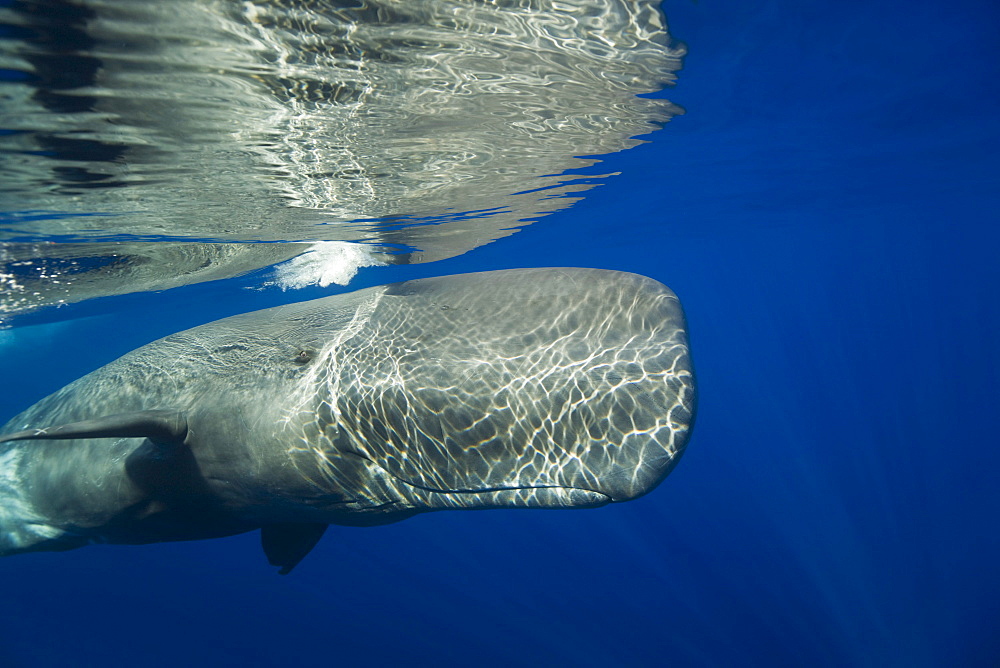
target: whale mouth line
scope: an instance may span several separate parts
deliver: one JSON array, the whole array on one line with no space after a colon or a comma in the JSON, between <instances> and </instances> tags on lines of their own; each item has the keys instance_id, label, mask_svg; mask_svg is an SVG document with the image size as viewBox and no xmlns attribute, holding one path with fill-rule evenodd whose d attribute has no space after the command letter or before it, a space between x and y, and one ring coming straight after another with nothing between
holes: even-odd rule
<instances>
[{"instance_id":1,"label":"whale mouth line","mask_svg":"<svg viewBox=\"0 0 1000 668\"><path fill-rule=\"evenodd\" d=\"M409 487L431 493L449 495L473 495L507 491L544 489L563 490L569 492L581 492L599 497L595 501L599 503L614 503L614 498L606 493L583 487L545 484L534 485L526 484L503 486L490 486L479 488L462 488L452 489L440 488L414 482L392 472L368 456L358 452L349 452L352 454L366 460L386 475Z\"/></svg>"},{"instance_id":2,"label":"whale mouth line","mask_svg":"<svg viewBox=\"0 0 1000 668\"><path fill-rule=\"evenodd\" d=\"M607 502L612 502L613 498L607 494L586 488L560 485L518 485L475 488L443 489L417 484L390 473L395 478L406 485L429 492L443 494L469 494L469 495L508 491L523 490L551 489L583 492L600 496Z\"/></svg>"}]
</instances>

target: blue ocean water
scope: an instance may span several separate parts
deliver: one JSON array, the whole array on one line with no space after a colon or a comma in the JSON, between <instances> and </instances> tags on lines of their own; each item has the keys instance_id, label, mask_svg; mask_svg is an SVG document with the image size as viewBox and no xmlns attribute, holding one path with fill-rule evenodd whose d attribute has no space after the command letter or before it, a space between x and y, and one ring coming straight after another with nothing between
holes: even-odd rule
<instances>
[{"instance_id":1,"label":"blue ocean water","mask_svg":"<svg viewBox=\"0 0 1000 668\"><path fill-rule=\"evenodd\" d=\"M259 665L894 666L992 666L1000 660L997 403L1000 396L998 220L999 200L1000 8L988 0L853 2L677 0L664 6L672 34L690 47L678 82L666 95L688 111L636 148L608 156L593 173L621 172L575 205L494 243L437 263L362 269L351 289L409 278L521 266L586 266L637 271L671 285L686 306L700 387L699 421L682 463L660 487L638 501L586 511L437 513L374 529L334 527L293 574L279 578L260 553L257 536L136 547L106 546L14 557L0 561L0 665ZM230 314L331 293L317 288L291 292L247 290L248 278L76 305L73 320L33 323L0 332L0 412L5 418L79 376L151 339Z\"/></svg>"}]
</instances>

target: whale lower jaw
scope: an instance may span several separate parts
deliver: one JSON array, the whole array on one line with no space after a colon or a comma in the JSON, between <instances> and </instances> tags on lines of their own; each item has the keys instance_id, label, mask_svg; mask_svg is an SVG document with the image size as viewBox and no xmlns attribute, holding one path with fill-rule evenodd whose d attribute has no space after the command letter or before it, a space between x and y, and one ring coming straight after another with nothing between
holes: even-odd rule
<instances>
[{"instance_id":1,"label":"whale lower jaw","mask_svg":"<svg viewBox=\"0 0 1000 668\"><path fill-rule=\"evenodd\" d=\"M591 508L606 505L617 500L608 494L581 487L547 484L502 483L498 485L462 488L437 487L418 483L394 473L366 454L357 451L348 453L364 461L372 480L377 480L384 489L391 489L395 499L377 508L376 512L396 513L404 510L410 514L428 511L451 509L531 508Z\"/></svg>"},{"instance_id":2,"label":"whale lower jaw","mask_svg":"<svg viewBox=\"0 0 1000 668\"><path fill-rule=\"evenodd\" d=\"M518 486L476 489L462 489L456 490L428 488L416 485L396 477L399 484L407 488L406 495L412 504L418 508L431 510L444 509L530 508L589 508L603 506L614 500L608 495L588 489L559 486Z\"/></svg>"},{"instance_id":3,"label":"whale lower jaw","mask_svg":"<svg viewBox=\"0 0 1000 668\"><path fill-rule=\"evenodd\" d=\"M474 491L424 491L426 507L436 509L532 508L590 508L602 506L612 502L612 498L604 494L586 489L563 487L521 487Z\"/></svg>"}]
</instances>

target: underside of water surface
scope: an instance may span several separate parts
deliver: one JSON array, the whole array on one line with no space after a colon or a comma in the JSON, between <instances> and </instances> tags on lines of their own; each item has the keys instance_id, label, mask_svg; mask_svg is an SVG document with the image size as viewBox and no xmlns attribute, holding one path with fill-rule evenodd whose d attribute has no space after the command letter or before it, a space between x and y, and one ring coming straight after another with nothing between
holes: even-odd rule
<instances>
[{"instance_id":1,"label":"underside of water surface","mask_svg":"<svg viewBox=\"0 0 1000 668\"><path fill-rule=\"evenodd\" d=\"M575 3L366 0L362 3L85 0L79 3L53 0L0 7L0 114L0 318L49 305L230 277L284 262L329 241L359 244L361 248L342 252L338 272L370 264L427 262L452 257L505 236L571 204L610 176L592 168L600 156L632 147L681 110L661 97L639 97L664 90L680 67L685 47L671 40L657 2L590 0Z\"/></svg>"}]
</instances>

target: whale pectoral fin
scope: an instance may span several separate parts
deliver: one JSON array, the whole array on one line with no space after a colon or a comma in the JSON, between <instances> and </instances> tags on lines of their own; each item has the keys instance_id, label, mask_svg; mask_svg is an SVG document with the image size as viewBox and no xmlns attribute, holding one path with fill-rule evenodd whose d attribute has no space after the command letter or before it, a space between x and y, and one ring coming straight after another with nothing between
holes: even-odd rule
<instances>
[{"instance_id":1,"label":"whale pectoral fin","mask_svg":"<svg viewBox=\"0 0 1000 668\"><path fill-rule=\"evenodd\" d=\"M183 412L178 411L156 410L147 410L113 415L72 423L39 429L32 429L0 436L0 442L19 440L32 440L141 437L160 444L179 444L184 442L188 432L187 420Z\"/></svg>"},{"instance_id":2,"label":"whale pectoral fin","mask_svg":"<svg viewBox=\"0 0 1000 668\"><path fill-rule=\"evenodd\" d=\"M279 523L267 525L261 528L261 540L263 549L268 560L271 565L280 567L279 574L288 574L316 545L327 528L328 524L318 523Z\"/></svg>"}]
</instances>

